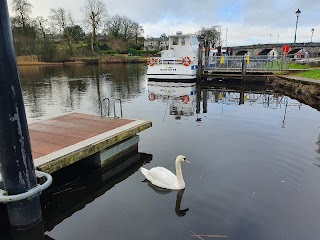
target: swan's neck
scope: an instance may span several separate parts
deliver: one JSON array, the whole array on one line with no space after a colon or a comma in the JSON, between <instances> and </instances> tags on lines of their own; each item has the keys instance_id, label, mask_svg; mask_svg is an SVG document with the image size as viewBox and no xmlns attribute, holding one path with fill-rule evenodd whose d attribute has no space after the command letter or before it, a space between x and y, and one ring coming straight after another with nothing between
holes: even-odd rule
<instances>
[{"instance_id":1,"label":"swan's neck","mask_svg":"<svg viewBox=\"0 0 320 240\"><path fill-rule=\"evenodd\" d=\"M176 170L177 182L180 189L181 189L185 188L185 184L182 173L181 164L180 162L176 162Z\"/></svg>"}]
</instances>

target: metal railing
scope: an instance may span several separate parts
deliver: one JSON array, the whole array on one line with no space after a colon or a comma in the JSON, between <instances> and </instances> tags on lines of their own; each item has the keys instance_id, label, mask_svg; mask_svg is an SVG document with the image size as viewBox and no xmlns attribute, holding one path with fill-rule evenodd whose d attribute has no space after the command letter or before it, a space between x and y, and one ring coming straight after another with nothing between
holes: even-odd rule
<instances>
[{"instance_id":1,"label":"metal railing","mask_svg":"<svg viewBox=\"0 0 320 240\"><path fill-rule=\"evenodd\" d=\"M50 186L53 180L51 175L47 173L36 170L35 171L36 177L40 179L43 178L46 180L43 183L39 184L38 184L34 187L23 193L18 194L10 195L6 190L0 189L0 202L5 203L19 201L29 198L31 198L42 193L42 192Z\"/></svg>"},{"instance_id":2,"label":"metal railing","mask_svg":"<svg viewBox=\"0 0 320 240\"><path fill-rule=\"evenodd\" d=\"M270 57L268 56L211 56L204 59L203 60L204 71L210 71L233 72L243 72L241 71L250 72L270 72L287 70L290 62L290 58L281 56Z\"/></svg>"},{"instance_id":3,"label":"metal railing","mask_svg":"<svg viewBox=\"0 0 320 240\"><path fill-rule=\"evenodd\" d=\"M110 116L111 112L110 114L110 109L111 105L110 107L111 102L109 98L104 98L102 101L102 103L105 103L106 101L106 105L103 106L105 106L103 110L104 110L104 113L102 113L102 116ZM116 114L116 103L119 102L120 114L121 119L123 116L122 106L122 102L120 98L116 98L118 99L114 99L113 104L113 108L114 118L119 118Z\"/></svg>"}]
</instances>

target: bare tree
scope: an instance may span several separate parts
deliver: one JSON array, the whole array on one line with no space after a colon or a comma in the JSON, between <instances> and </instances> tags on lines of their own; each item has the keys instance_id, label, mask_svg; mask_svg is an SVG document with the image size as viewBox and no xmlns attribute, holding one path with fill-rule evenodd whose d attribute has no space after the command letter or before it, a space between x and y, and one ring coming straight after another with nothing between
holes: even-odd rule
<instances>
[{"instance_id":1,"label":"bare tree","mask_svg":"<svg viewBox=\"0 0 320 240\"><path fill-rule=\"evenodd\" d=\"M106 29L107 33L115 39L121 40L122 41L127 44L131 44L133 43L136 47L138 44L138 37L140 37L141 36L143 32L143 28L136 22L129 18L125 16L113 15L108 21L106 25Z\"/></svg>"},{"instance_id":2,"label":"bare tree","mask_svg":"<svg viewBox=\"0 0 320 240\"><path fill-rule=\"evenodd\" d=\"M220 41L221 35L220 26L211 26L213 27L206 28L202 27L200 31L198 33L198 37L200 41L200 37L203 36L203 40L207 41L209 43L213 46L218 45L220 45L221 39Z\"/></svg>"},{"instance_id":3,"label":"bare tree","mask_svg":"<svg viewBox=\"0 0 320 240\"><path fill-rule=\"evenodd\" d=\"M62 33L67 26L68 25L67 20L67 14L65 9L61 8L52 8L51 10L50 8L50 13L49 18L51 21L52 28L57 32L60 33Z\"/></svg>"},{"instance_id":4,"label":"bare tree","mask_svg":"<svg viewBox=\"0 0 320 240\"><path fill-rule=\"evenodd\" d=\"M31 10L32 6L27 0L13 0L12 5L12 11L17 14L17 17L20 24L21 24L23 28L24 30L27 24L30 19Z\"/></svg>"},{"instance_id":5,"label":"bare tree","mask_svg":"<svg viewBox=\"0 0 320 240\"><path fill-rule=\"evenodd\" d=\"M205 48L205 58L209 58L210 46L214 46L213 47L217 45L219 46L221 42L220 39L221 39L221 35L220 26L213 26L209 28L206 28L202 27L200 31L198 33L198 39L200 43L203 41L203 44ZM205 68L207 67L208 61L205 61Z\"/></svg>"},{"instance_id":6,"label":"bare tree","mask_svg":"<svg viewBox=\"0 0 320 240\"><path fill-rule=\"evenodd\" d=\"M134 37L133 26L134 22L129 18L125 16L122 19L122 39L126 42L127 42Z\"/></svg>"},{"instance_id":7,"label":"bare tree","mask_svg":"<svg viewBox=\"0 0 320 240\"><path fill-rule=\"evenodd\" d=\"M136 48L138 44L138 37L142 36L142 35L144 31L142 26L135 22L133 24L133 30L135 41Z\"/></svg>"},{"instance_id":8,"label":"bare tree","mask_svg":"<svg viewBox=\"0 0 320 240\"><path fill-rule=\"evenodd\" d=\"M85 4L84 4L83 8L85 23L89 25L90 25L92 31L91 34L91 50L94 51L94 46L96 42L96 32L98 28L102 23L107 13L106 5L101 1L97 0L85 0Z\"/></svg>"},{"instance_id":9,"label":"bare tree","mask_svg":"<svg viewBox=\"0 0 320 240\"><path fill-rule=\"evenodd\" d=\"M119 15L113 15L108 21L106 25L106 27L107 33L114 37L116 39L120 38L121 34L122 24L122 17Z\"/></svg>"},{"instance_id":10,"label":"bare tree","mask_svg":"<svg viewBox=\"0 0 320 240\"><path fill-rule=\"evenodd\" d=\"M69 31L66 31L67 27L74 26L74 22L71 13L67 13L65 9L61 8L55 8L57 9L52 8L54 9L50 9L50 13L49 18L51 20L51 24L53 28L54 29L60 33L64 38L68 46L70 54L74 54L73 41L72 35ZM65 35L66 32L70 33L70 34Z\"/></svg>"},{"instance_id":11,"label":"bare tree","mask_svg":"<svg viewBox=\"0 0 320 240\"><path fill-rule=\"evenodd\" d=\"M35 20L34 21L35 23L33 24L37 27L38 31L40 31L41 36L44 41L46 40L46 35L47 29L46 25L47 23L47 19L45 19L41 16L37 16Z\"/></svg>"}]
</instances>

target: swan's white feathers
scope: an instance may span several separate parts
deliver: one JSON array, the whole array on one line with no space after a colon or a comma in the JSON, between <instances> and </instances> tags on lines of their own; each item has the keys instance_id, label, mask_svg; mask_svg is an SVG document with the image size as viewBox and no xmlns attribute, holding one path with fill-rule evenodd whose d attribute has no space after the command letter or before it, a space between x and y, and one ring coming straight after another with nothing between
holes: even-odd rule
<instances>
[{"instance_id":1,"label":"swan's white feathers","mask_svg":"<svg viewBox=\"0 0 320 240\"><path fill-rule=\"evenodd\" d=\"M147 180L149 180L152 184L161 188L169 189L174 190L180 190L185 188L185 183L183 179L180 163L186 160L185 156L179 155L176 159L176 171L177 175L176 175L167 169L163 167L156 167L152 168L149 170L142 167L141 166L140 170Z\"/></svg>"},{"instance_id":2,"label":"swan's white feathers","mask_svg":"<svg viewBox=\"0 0 320 240\"><path fill-rule=\"evenodd\" d=\"M150 182L158 186L166 188L165 186L172 186L177 185L177 179L175 175L170 171L165 168L161 167L154 167L156 168L151 168L148 173L149 175L149 176L154 180Z\"/></svg>"},{"instance_id":3,"label":"swan's white feathers","mask_svg":"<svg viewBox=\"0 0 320 240\"><path fill-rule=\"evenodd\" d=\"M148 180L153 184L162 188L178 189L177 177L170 171L163 167L156 167L152 168L149 170L146 169L141 167L140 169L143 174L146 178Z\"/></svg>"}]
</instances>

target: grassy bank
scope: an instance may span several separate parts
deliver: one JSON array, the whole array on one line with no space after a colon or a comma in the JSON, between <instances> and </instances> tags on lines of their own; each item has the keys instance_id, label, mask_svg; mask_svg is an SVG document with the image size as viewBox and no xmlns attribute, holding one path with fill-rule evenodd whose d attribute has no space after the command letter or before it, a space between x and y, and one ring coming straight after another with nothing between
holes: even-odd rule
<instances>
[{"instance_id":1,"label":"grassy bank","mask_svg":"<svg viewBox=\"0 0 320 240\"><path fill-rule=\"evenodd\" d=\"M144 56L128 56L128 54L98 54L100 55L92 56L77 56L69 58L64 59L59 61L46 62L36 61L25 61L27 60L17 58L17 63L19 66L38 65L63 65L84 64L90 64L111 63L146 63L148 57Z\"/></svg>"},{"instance_id":2,"label":"grassy bank","mask_svg":"<svg viewBox=\"0 0 320 240\"><path fill-rule=\"evenodd\" d=\"M313 69L307 70L296 74L294 75L299 76L313 79L320 80L320 68L316 68L318 69Z\"/></svg>"},{"instance_id":3,"label":"grassy bank","mask_svg":"<svg viewBox=\"0 0 320 240\"><path fill-rule=\"evenodd\" d=\"M291 62L288 64L288 68L287 71L281 72L274 72L275 75L291 75L303 77L312 79L316 80L320 80L320 73L319 60L318 62L302 63L295 62Z\"/></svg>"},{"instance_id":4,"label":"grassy bank","mask_svg":"<svg viewBox=\"0 0 320 240\"><path fill-rule=\"evenodd\" d=\"M290 63L289 63L288 67L289 71L291 69L299 69L303 70L304 69L308 69L312 67L308 64L301 64L293 62L292 62Z\"/></svg>"}]
</instances>

